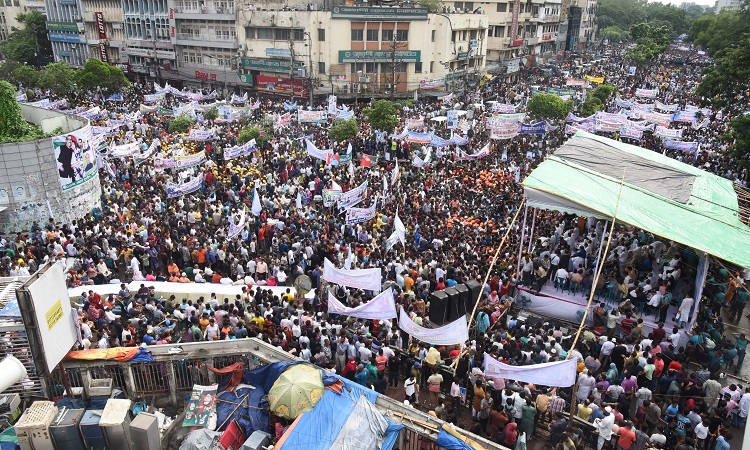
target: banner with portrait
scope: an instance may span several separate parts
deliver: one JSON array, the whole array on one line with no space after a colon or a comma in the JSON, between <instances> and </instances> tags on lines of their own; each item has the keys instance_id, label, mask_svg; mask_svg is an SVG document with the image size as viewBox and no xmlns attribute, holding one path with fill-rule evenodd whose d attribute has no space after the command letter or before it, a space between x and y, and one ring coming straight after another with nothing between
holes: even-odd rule
<instances>
[{"instance_id":1,"label":"banner with portrait","mask_svg":"<svg viewBox=\"0 0 750 450\"><path fill-rule=\"evenodd\" d=\"M51 138L59 175L59 180L62 190L67 190L83 184L97 176L96 151L90 144L92 136L92 129L89 124L82 128L63 135L56 136Z\"/></svg>"}]
</instances>

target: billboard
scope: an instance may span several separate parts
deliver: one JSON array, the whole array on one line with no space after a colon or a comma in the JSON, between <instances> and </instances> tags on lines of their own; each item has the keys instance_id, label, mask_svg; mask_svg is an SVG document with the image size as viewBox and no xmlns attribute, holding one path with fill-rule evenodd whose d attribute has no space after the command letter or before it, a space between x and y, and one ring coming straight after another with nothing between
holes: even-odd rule
<instances>
[{"instance_id":1,"label":"billboard","mask_svg":"<svg viewBox=\"0 0 750 450\"><path fill-rule=\"evenodd\" d=\"M94 12L99 39L102 40L107 39L106 29L104 17L104 12Z\"/></svg>"},{"instance_id":2,"label":"billboard","mask_svg":"<svg viewBox=\"0 0 750 450\"><path fill-rule=\"evenodd\" d=\"M35 362L39 370L48 373L59 363L77 341L78 332L77 325L77 316L73 316L72 309L68 295L63 267L57 263L48 263L32 276L16 293ZM45 364L43 368L38 367L41 362Z\"/></svg>"},{"instance_id":3,"label":"billboard","mask_svg":"<svg viewBox=\"0 0 750 450\"><path fill-rule=\"evenodd\" d=\"M90 124L86 126L67 134L53 137L52 141L59 174L59 180L62 190L67 190L85 183L93 178L97 173L96 154L96 150L89 145L92 137L92 130Z\"/></svg>"}]
</instances>

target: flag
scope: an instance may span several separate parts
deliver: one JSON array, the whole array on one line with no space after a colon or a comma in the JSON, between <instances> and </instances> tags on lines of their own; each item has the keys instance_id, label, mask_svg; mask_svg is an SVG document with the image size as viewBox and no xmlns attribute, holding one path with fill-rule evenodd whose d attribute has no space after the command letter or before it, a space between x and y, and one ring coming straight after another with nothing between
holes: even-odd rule
<instances>
[{"instance_id":1,"label":"flag","mask_svg":"<svg viewBox=\"0 0 750 450\"><path fill-rule=\"evenodd\" d=\"M391 186L395 186L397 184L399 177L400 174L398 165L398 161L397 160L391 176Z\"/></svg>"},{"instance_id":2,"label":"flag","mask_svg":"<svg viewBox=\"0 0 750 450\"><path fill-rule=\"evenodd\" d=\"M362 155L360 165L366 167L370 167L371 163L371 156L367 154L363 153Z\"/></svg>"},{"instance_id":3,"label":"flag","mask_svg":"<svg viewBox=\"0 0 750 450\"><path fill-rule=\"evenodd\" d=\"M298 210L302 208L302 196L301 191L299 191L297 192L296 201L296 205L295 205Z\"/></svg>"},{"instance_id":4,"label":"flag","mask_svg":"<svg viewBox=\"0 0 750 450\"><path fill-rule=\"evenodd\" d=\"M336 182L332 179L331 181L332 185L332 190L334 190L343 191L341 186Z\"/></svg>"},{"instance_id":5,"label":"flag","mask_svg":"<svg viewBox=\"0 0 750 450\"><path fill-rule=\"evenodd\" d=\"M262 209L261 205L260 198L257 191L257 187L254 187L254 196L252 205L251 209L251 213L256 216L260 215Z\"/></svg>"},{"instance_id":6,"label":"flag","mask_svg":"<svg viewBox=\"0 0 750 450\"><path fill-rule=\"evenodd\" d=\"M327 159L326 164L332 166L336 165L336 166L340 164L340 158L338 154L334 153L330 153L327 155Z\"/></svg>"},{"instance_id":7,"label":"flag","mask_svg":"<svg viewBox=\"0 0 750 450\"><path fill-rule=\"evenodd\" d=\"M383 178L383 197L385 197L387 195L388 187L387 177L384 173Z\"/></svg>"},{"instance_id":8,"label":"flag","mask_svg":"<svg viewBox=\"0 0 750 450\"><path fill-rule=\"evenodd\" d=\"M348 171L351 176L354 176L355 172L355 170L352 162L350 162L348 167Z\"/></svg>"},{"instance_id":9,"label":"flag","mask_svg":"<svg viewBox=\"0 0 750 450\"><path fill-rule=\"evenodd\" d=\"M394 231L398 236L398 237L402 244L403 245L405 246L405 227L398 215L398 211L397 210L394 220L394 227L395 231Z\"/></svg>"}]
</instances>

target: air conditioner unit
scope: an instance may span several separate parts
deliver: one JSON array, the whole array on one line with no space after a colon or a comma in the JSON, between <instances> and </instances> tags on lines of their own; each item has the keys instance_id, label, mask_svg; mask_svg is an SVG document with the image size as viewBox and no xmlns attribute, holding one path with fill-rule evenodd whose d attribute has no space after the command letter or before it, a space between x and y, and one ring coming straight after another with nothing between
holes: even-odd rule
<instances>
[{"instance_id":1,"label":"air conditioner unit","mask_svg":"<svg viewBox=\"0 0 750 450\"><path fill-rule=\"evenodd\" d=\"M370 82L370 78L366 76L363 76L359 78L359 82L362 83L368 83Z\"/></svg>"}]
</instances>

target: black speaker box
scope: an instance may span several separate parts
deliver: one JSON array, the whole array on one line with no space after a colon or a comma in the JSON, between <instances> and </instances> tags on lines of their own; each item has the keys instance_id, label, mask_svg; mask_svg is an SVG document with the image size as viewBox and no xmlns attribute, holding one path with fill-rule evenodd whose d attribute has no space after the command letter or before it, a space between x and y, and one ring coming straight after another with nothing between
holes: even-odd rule
<instances>
[{"instance_id":1,"label":"black speaker box","mask_svg":"<svg viewBox=\"0 0 750 450\"><path fill-rule=\"evenodd\" d=\"M430 294L430 299L429 320L434 323L440 325L444 324L447 316L449 299L447 294L443 291L436 291Z\"/></svg>"},{"instance_id":2,"label":"black speaker box","mask_svg":"<svg viewBox=\"0 0 750 450\"><path fill-rule=\"evenodd\" d=\"M459 294L458 309L457 314L457 318L462 316L467 313L467 305L470 301L470 295L471 293L468 287L464 284L459 284L455 286L455 288ZM469 310L469 315L471 312Z\"/></svg>"},{"instance_id":3,"label":"black speaker box","mask_svg":"<svg viewBox=\"0 0 750 450\"><path fill-rule=\"evenodd\" d=\"M469 289L469 300L466 305L466 311L470 314L473 310L478 298L482 288L482 284L474 280L470 280L463 284Z\"/></svg>"},{"instance_id":4,"label":"black speaker box","mask_svg":"<svg viewBox=\"0 0 750 450\"><path fill-rule=\"evenodd\" d=\"M457 315L459 307L460 297L458 290L454 287L449 287L443 290L448 297L447 314L446 321L450 322L456 320L459 316Z\"/></svg>"}]
</instances>

